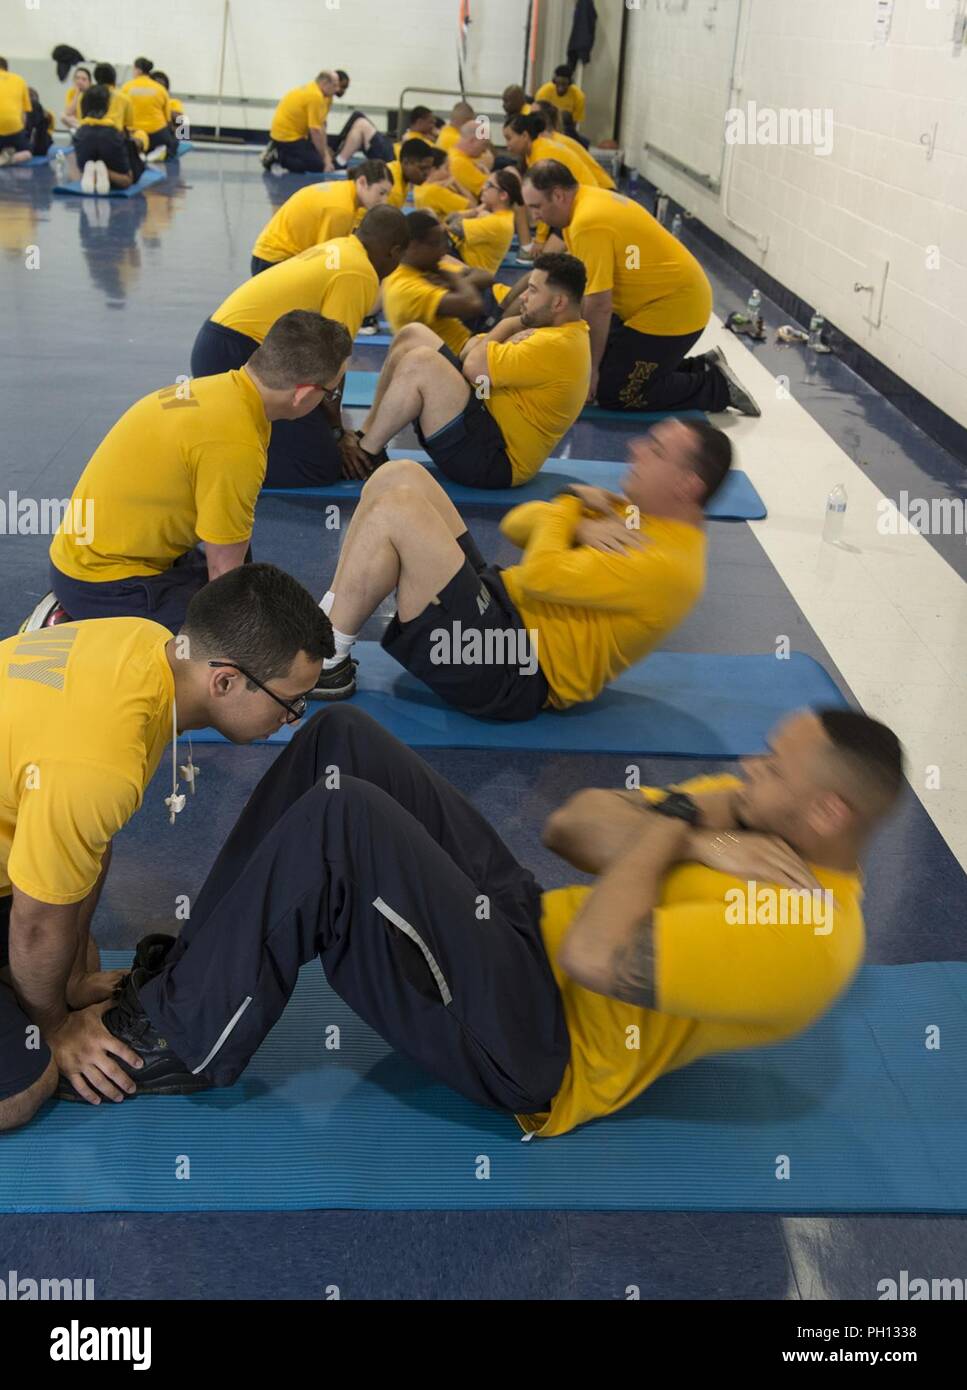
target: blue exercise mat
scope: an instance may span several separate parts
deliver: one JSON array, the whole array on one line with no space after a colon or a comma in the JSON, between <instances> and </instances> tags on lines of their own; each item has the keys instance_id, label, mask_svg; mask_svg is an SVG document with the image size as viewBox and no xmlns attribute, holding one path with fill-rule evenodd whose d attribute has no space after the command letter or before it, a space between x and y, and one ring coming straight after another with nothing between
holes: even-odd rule
<instances>
[{"instance_id":1,"label":"blue exercise mat","mask_svg":"<svg viewBox=\"0 0 967 1390\"><path fill-rule=\"evenodd\" d=\"M368 407L372 405L379 373L350 371L345 376L342 404L347 407ZM582 411L581 418L610 418L631 420L650 424L666 418L688 418L706 419L704 412L692 410L645 412L602 412L596 407L587 407ZM359 341L360 346L365 342L373 342L372 338Z\"/></svg>"},{"instance_id":2,"label":"blue exercise mat","mask_svg":"<svg viewBox=\"0 0 967 1390\"><path fill-rule=\"evenodd\" d=\"M331 991L317 962L304 967L289 1007L240 1080L229 1089L99 1106L50 1101L27 1127L5 1134L0 1149L0 1211L29 1212L356 1209L481 1209L961 1213L967 1211L963 1165L967 1142L967 965L959 962L867 967L833 1010L799 1038L777 1045L703 1060L662 1078L622 1111L555 1139L526 1141L512 1116L483 1109L441 1085L387 1045ZM925 1029L938 1026L944 1043L937 1051L924 1047ZM130 953L104 952L105 968L127 965ZM775 1178L778 1154L789 1156L789 1178ZM339 1027L339 1050L325 1046L332 1026ZM489 1179L478 1178L480 1154L489 1158Z\"/></svg>"},{"instance_id":3,"label":"blue exercise mat","mask_svg":"<svg viewBox=\"0 0 967 1390\"><path fill-rule=\"evenodd\" d=\"M165 180L166 176L162 169L149 165L136 183L125 189L113 188L108 195L85 194L82 189L80 179L61 185L57 185L53 190L54 194L88 196L99 196L129 198L141 194L148 188Z\"/></svg>"},{"instance_id":4,"label":"blue exercise mat","mask_svg":"<svg viewBox=\"0 0 967 1390\"><path fill-rule=\"evenodd\" d=\"M781 661L772 655L742 655L657 652L623 674L594 701L562 712L546 710L530 721L515 723L479 720L448 706L373 641L356 644L358 690L352 701L412 748L439 747L496 750L529 749L576 752L624 752L641 755L730 758L764 752L768 733L778 720L801 707L847 706L830 676L812 657L798 652ZM191 734L196 742L227 742L216 730L206 729ZM298 726L286 725L264 742L287 743Z\"/></svg>"},{"instance_id":5,"label":"blue exercise mat","mask_svg":"<svg viewBox=\"0 0 967 1390\"><path fill-rule=\"evenodd\" d=\"M183 140L183 139L178 142L176 158L179 158L190 152L194 149L193 143L189 140Z\"/></svg>"},{"instance_id":6,"label":"blue exercise mat","mask_svg":"<svg viewBox=\"0 0 967 1390\"><path fill-rule=\"evenodd\" d=\"M552 499L571 483L585 483L617 491L628 466L625 462L561 458L548 460L532 481L515 488L497 489L471 488L454 482L442 475L424 451L396 449L389 451L391 458L409 458L425 463L454 504L508 509L527 501ZM746 520L761 519L766 516L766 506L746 474L733 469L705 510L706 518L722 520ZM357 499L363 485L359 481L347 480L320 486L262 489L266 495L292 495L339 501Z\"/></svg>"}]
</instances>

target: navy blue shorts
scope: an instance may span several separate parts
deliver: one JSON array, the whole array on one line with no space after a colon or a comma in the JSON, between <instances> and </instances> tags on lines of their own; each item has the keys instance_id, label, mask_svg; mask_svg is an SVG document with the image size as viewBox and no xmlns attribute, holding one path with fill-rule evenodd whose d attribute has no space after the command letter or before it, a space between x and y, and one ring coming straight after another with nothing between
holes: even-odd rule
<instances>
[{"instance_id":1,"label":"navy blue shorts","mask_svg":"<svg viewBox=\"0 0 967 1390\"><path fill-rule=\"evenodd\" d=\"M28 132L24 129L9 135L0 135L0 150L11 148L16 152L28 151L30 148L30 141Z\"/></svg>"},{"instance_id":2,"label":"navy blue shorts","mask_svg":"<svg viewBox=\"0 0 967 1390\"><path fill-rule=\"evenodd\" d=\"M304 138L296 141L275 142L278 159L283 168L295 173L323 172L325 167L323 161L311 139Z\"/></svg>"},{"instance_id":3,"label":"navy blue shorts","mask_svg":"<svg viewBox=\"0 0 967 1390\"><path fill-rule=\"evenodd\" d=\"M36 1048L26 1046L31 1021L23 1011L10 985L0 981L0 1101L24 1092L39 1079L49 1064L51 1055L48 1046L41 1040ZM8 964L9 921L12 904L12 896L0 897L0 970Z\"/></svg>"},{"instance_id":4,"label":"navy blue shorts","mask_svg":"<svg viewBox=\"0 0 967 1390\"><path fill-rule=\"evenodd\" d=\"M497 422L471 388L469 398L463 412L429 437L425 436L417 421L415 428L420 442L438 468L450 479L465 486L489 489L512 487L513 474L503 437ZM444 343L438 351L463 374L459 358Z\"/></svg>"},{"instance_id":5,"label":"navy blue shorts","mask_svg":"<svg viewBox=\"0 0 967 1390\"><path fill-rule=\"evenodd\" d=\"M271 262L258 257L253 254L250 263L250 276L254 276L278 263Z\"/></svg>"},{"instance_id":6,"label":"navy blue shorts","mask_svg":"<svg viewBox=\"0 0 967 1390\"><path fill-rule=\"evenodd\" d=\"M207 560L200 548L196 547L180 557L163 573L111 581L80 581L64 575L51 564L50 569L51 588L71 618L78 621L99 618L123 616L147 618L159 623L177 635L183 625L190 600L208 581Z\"/></svg>"},{"instance_id":7,"label":"navy blue shorts","mask_svg":"<svg viewBox=\"0 0 967 1390\"><path fill-rule=\"evenodd\" d=\"M475 717L514 722L534 718L546 705L549 693L547 681L537 662L537 634L527 630L502 581L499 569L485 564L468 532L457 539L468 558L431 605L415 618L403 623L396 614L384 633L381 644L390 655L449 704Z\"/></svg>"}]
</instances>

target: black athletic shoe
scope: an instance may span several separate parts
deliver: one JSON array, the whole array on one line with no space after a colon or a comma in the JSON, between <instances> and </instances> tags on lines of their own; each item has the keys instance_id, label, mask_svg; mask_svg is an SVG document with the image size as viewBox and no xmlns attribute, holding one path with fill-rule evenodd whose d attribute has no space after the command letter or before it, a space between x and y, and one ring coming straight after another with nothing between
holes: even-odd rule
<instances>
[{"instance_id":1,"label":"black athletic shoe","mask_svg":"<svg viewBox=\"0 0 967 1390\"><path fill-rule=\"evenodd\" d=\"M363 320L359 330L359 335L364 336L376 335L379 331L379 321L377 315L367 315Z\"/></svg>"},{"instance_id":2,"label":"black athletic shoe","mask_svg":"<svg viewBox=\"0 0 967 1390\"><path fill-rule=\"evenodd\" d=\"M321 672L318 683L309 696L311 700L326 701L336 701L351 697L356 692L356 681L355 672L358 662L347 655L337 666Z\"/></svg>"},{"instance_id":3,"label":"black athletic shoe","mask_svg":"<svg viewBox=\"0 0 967 1390\"><path fill-rule=\"evenodd\" d=\"M138 942L130 971L119 980L114 990L114 995L117 999L123 990L126 982L132 972L142 970L148 977L156 974L164 967L168 954L176 939L173 935L163 933L152 933L145 936Z\"/></svg>"},{"instance_id":4,"label":"black athletic shoe","mask_svg":"<svg viewBox=\"0 0 967 1390\"><path fill-rule=\"evenodd\" d=\"M261 164L264 169L269 170L278 160L278 155L276 143L270 139L261 156Z\"/></svg>"},{"instance_id":5,"label":"black athletic shoe","mask_svg":"<svg viewBox=\"0 0 967 1390\"><path fill-rule=\"evenodd\" d=\"M712 367L717 368L726 380L729 396L729 406L747 416L756 417L761 416L761 410L753 397L740 382L728 363L721 349L717 348L702 354L703 359Z\"/></svg>"},{"instance_id":6,"label":"black athletic shoe","mask_svg":"<svg viewBox=\"0 0 967 1390\"><path fill-rule=\"evenodd\" d=\"M383 464L389 461L389 454L385 447L376 452L369 451L363 443L363 432L357 429L354 432L360 447L363 452L371 462L374 468Z\"/></svg>"},{"instance_id":7,"label":"black athletic shoe","mask_svg":"<svg viewBox=\"0 0 967 1390\"><path fill-rule=\"evenodd\" d=\"M138 990L151 977L145 969L137 969L126 978L119 999L103 1016L103 1024L111 1034L138 1054L144 1061L142 1069L129 1069L120 1059L118 1063L136 1082L137 1092L127 1099L148 1095L183 1095L210 1088L211 1083L203 1077L190 1072L171 1050L166 1040L158 1034L141 1006ZM66 1078L61 1077L58 1095L60 1099L79 1101L83 1100Z\"/></svg>"}]
</instances>

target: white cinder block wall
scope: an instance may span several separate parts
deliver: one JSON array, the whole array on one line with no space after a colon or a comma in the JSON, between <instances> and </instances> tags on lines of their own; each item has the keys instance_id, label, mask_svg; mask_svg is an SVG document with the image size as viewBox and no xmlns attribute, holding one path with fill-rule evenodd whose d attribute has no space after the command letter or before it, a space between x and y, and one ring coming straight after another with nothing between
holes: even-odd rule
<instances>
[{"instance_id":1,"label":"white cinder block wall","mask_svg":"<svg viewBox=\"0 0 967 1390\"><path fill-rule=\"evenodd\" d=\"M836 325L952 417L967 425L967 49L953 57L952 38L958 0L896 0L887 42L874 43L874 0L685 0L628 0L629 26L622 130L627 161L782 283L819 309ZM801 146L731 145L731 180L724 138L724 112L752 101L759 107L831 110L833 151L825 157ZM711 193L642 149L646 141L702 172L726 177L722 194ZM879 257L889 261L880 327L867 323L871 297L852 288L875 275ZM933 158L919 140L937 126ZM739 90L729 94L734 55Z\"/></svg>"},{"instance_id":2,"label":"white cinder block wall","mask_svg":"<svg viewBox=\"0 0 967 1390\"><path fill-rule=\"evenodd\" d=\"M276 99L284 91L308 80L324 67L339 67L349 72L353 82L346 99L361 107L395 107L402 88L421 83L437 88L457 88L457 0L230 0L224 91L231 96ZM49 53L57 43L69 43L90 58L113 62L126 79L133 57L144 54L171 76L173 90L209 94L217 92L224 7L223 0L34 0L3 0L0 49L14 69L30 62L29 76L45 101L60 111L66 87L58 85ZM509 81L520 80L523 69L527 0L474 0L465 79L467 89L499 93ZM227 110L225 123L264 128L268 123L265 111ZM188 113L199 123L211 123L211 111L197 106ZM453 100L440 97L431 103L445 111Z\"/></svg>"}]
</instances>

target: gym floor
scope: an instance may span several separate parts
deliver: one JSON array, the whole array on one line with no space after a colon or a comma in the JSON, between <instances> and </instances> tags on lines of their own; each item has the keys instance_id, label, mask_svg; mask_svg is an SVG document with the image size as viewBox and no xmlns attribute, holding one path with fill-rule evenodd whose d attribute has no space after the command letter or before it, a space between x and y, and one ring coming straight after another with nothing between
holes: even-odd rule
<instances>
[{"instance_id":1,"label":"gym floor","mask_svg":"<svg viewBox=\"0 0 967 1390\"><path fill-rule=\"evenodd\" d=\"M668 645L684 651L773 652L780 636L822 661L847 693L893 724L911 752L911 778L929 763L941 767L941 788L909 793L867 862L868 960L874 964L967 959L965 933L967 656L963 644L967 555L963 536L880 537L872 514L876 496L964 497L964 467L836 359L773 344L782 314L768 299L762 304L770 341L752 346L722 331L721 319L744 303L750 288L723 262L692 242L713 283L716 318L701 349L719 342L764 409L761 421L728 420L737 455L770 507L765 523L711 523L708 592ZM97 1298L320 1298L335 1283L343 1298L623 1299L630 1284L645 1298L875 1299L877 1280L900 1269L967 1268L967 1223L960 1219L884 1216L815 1217L657 1213L308 1211L186 1214L4 1215L0 1267L94 1278ZM7 330L0 346L0 392L5 445L0 498L66 498L102 435L134 400L186 373L194 334L209 312L247 275L251 245L272 208L305 180L264 176L253 152L196 150L143 197L106 200L52 196L53 174L45 169L0 170L0 259ZM100 946L127 947L150 930L172 930L175 895L195 893L245 799L274 755L272 749L207 746L196 750L201 772L197 802L170 828L163 803L168 766L164 760L139 813L116 841L111 876L94 925ZM429 753L430 762L473 799L547 888L577 878L540 845L540 827L549 811L582 785L623 785L627 763L637 762L645 781L664 784L717 765L678 759L453 751ZM341 532L324 529L321 502L267 496L258 503L254 557L280 563L320 596L333 570ZM47 589L47 536L2 534L0 548L0 635L10 635ZM583 458L622 458L632 424L578 424L557 452ZM850 492L846 543L840 552L820 543L826 493L840 481ZM513 558L491 512L472 508L467 518L485 554L502 564ZM386 349L357 351L353 368L377 371Z\"/></svg>"}]
</instances>

